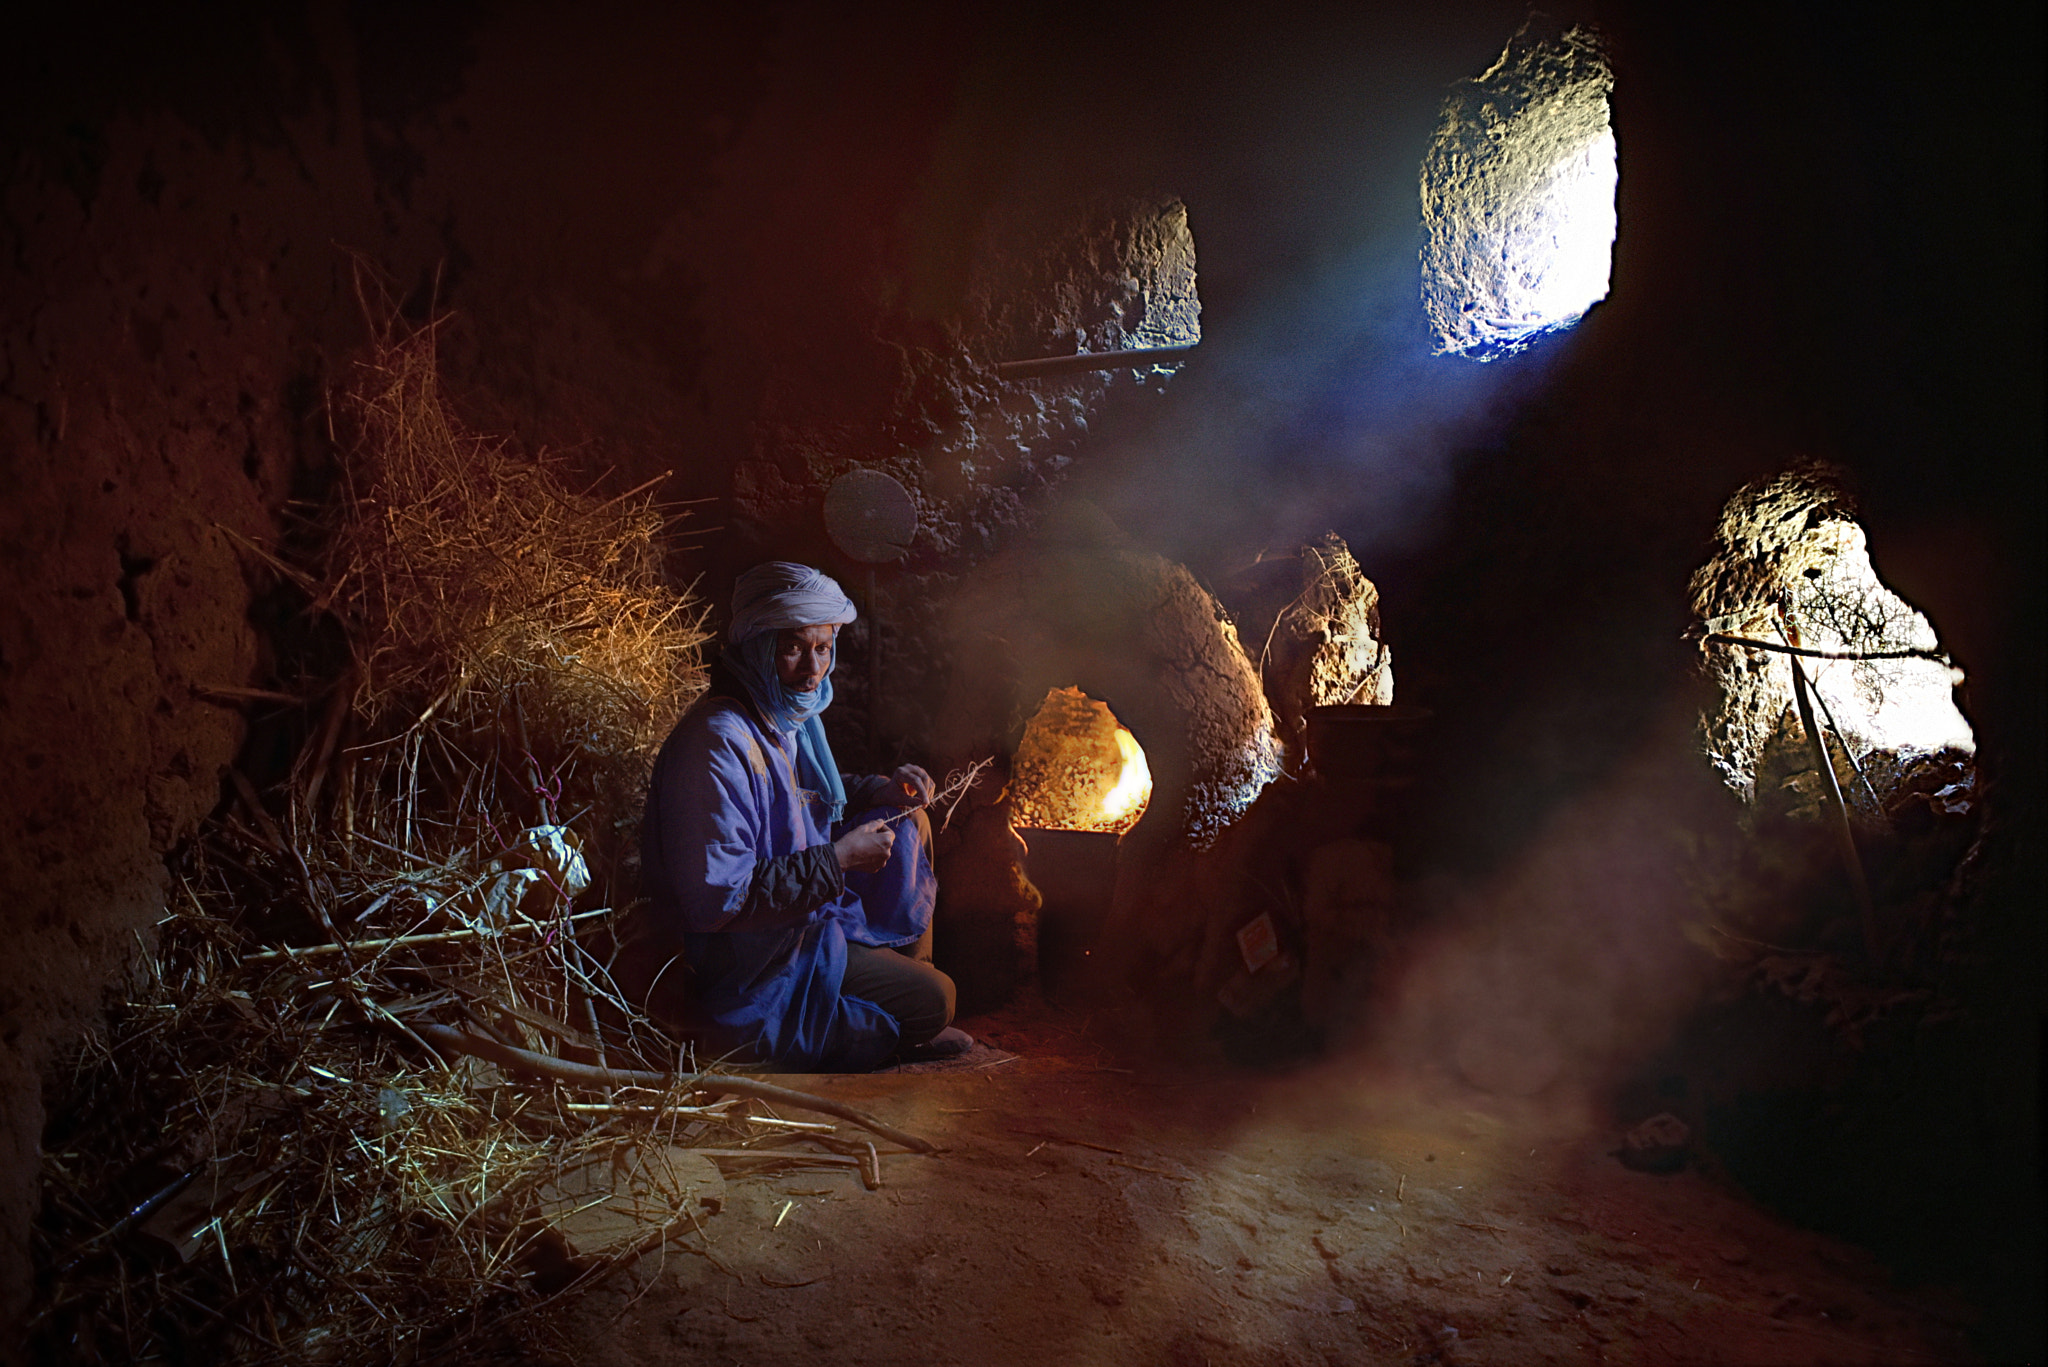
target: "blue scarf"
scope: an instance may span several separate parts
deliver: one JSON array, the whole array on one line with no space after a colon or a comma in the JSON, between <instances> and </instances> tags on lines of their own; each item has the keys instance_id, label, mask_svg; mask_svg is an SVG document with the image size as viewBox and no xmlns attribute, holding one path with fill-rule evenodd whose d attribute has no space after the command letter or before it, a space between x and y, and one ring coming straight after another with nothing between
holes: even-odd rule
<instances>
[{"instance_id":1,"label":"blue scarf","mask_svg":"<svg viewBox=\"0 0 2048 1367\"><path fill-rule=\"evenodd\" d=\"M833 692L829 671L814 690L806 693L783 686L776 671L777 630L767 630L724 648L722 659L728 669L741 681L773 728L796 739L798 781L818 795L826 808L825 823L828 828L843 819L847 796L820 719L832 700Z\"/></svg>"}]
</instances>

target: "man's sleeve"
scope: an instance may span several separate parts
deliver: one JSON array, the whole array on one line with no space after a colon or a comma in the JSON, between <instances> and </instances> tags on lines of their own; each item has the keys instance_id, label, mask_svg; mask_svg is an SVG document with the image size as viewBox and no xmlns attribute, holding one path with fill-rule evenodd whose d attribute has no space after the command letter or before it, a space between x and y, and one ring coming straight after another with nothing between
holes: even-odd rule
<instances>
[{"instance_id":1,"label":"man's sleeve","mask_svg":"<svg viewBox=\"0 0 2048 1367\"><path fill-rule=\"evenodd\" d=\"M784 856L757 861L739 912L723 930L758 930L800 924L821 906L840 895L844 888L843 872L833 846L829 843Z\"/></svg>"},{"instance_id":2,"label":"man's sleeve","mask_svg":"<svg viewBox=\"0 0 2048 1367\"><path fill-rule=\"evenodd\" d=\"M683 929L701 933L770 930L799 925L844 889L843 875L830 843L778 857L762 857L757 853L768 846L764 824L773 814L762 811L754 766L765 763L756 743L704 727L662 755L660 837L671 882L667 900L682 911Z\"/></svg>"}]
</instances>

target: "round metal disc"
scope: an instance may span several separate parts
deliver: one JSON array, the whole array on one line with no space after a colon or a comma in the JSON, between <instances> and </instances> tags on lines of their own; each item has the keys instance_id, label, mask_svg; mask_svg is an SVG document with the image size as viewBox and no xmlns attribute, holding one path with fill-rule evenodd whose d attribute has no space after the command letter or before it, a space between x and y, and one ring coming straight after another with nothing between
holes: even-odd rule
<instances>
[{"instance_id":1,"label":"round metal disc","mask_svg":"<svg viewBox=\"0 0 2048 1367\"><path fill-rule=\"evenodd\" d=\"M906 554L917 530L916 509L909 493L899 481L881 471L857 469L835 478L826 493L823 512L827 533L838 549L859 562L874 564L896 561Z\"/></svg>"}]
</instances>

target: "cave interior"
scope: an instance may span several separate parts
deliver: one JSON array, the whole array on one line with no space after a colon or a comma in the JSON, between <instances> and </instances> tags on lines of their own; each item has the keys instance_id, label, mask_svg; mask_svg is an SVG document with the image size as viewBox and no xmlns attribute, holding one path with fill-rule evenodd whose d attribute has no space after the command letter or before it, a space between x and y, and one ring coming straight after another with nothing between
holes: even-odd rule
<instances>
[{"instance_id":1,"label":"cave interior","mask_svg":"<svg viewBox=\"0 0 2048 1367\"><path fill-rule=\"evenodd\" d=\"M1042 1117L1135 1145L1125 1080L1159 1076L1296 1113L1300 1162L1350 1153L1402 1103L1584 1149L1631 1182L1711 1184L1755 1230L1714 1264L1762 1279L1760 1240L1825 1238L1871 1259L1863 1284L1946 1298L1894 1334L1784 1272L1747 1293L1772 1333L1731 1330L1738 1312L1636 1306L1589 1339L1585 1299L1546 1300L1541 1331L1408 1272L1398 1295L1314 1236L1338 1300L1233 1337L1175 1306L1205 1274L1143 1281L1143 1216L1103 1260L1001 1276L1026 1323L1077 1284L1107 1339L1049 1338L1000 1361L1581 1361L1631 1331L1653 1361L2038 1361L2041 1353L2042 412L2039 13L1636 3L1295 6L405 6L37 7L3 60L0 705L8 962L0 968L0 1267L32 1360L104 1361L117 1342L278 1348L276 1318L236 1338L219 1309L87 1332L66 1281L128 1258L127 1186L60 1210L48 1166L80 1132L75 1080L181 909L206 840L281 851L276 821L342 821L342 767L373 674L331 625L333 511L356 487L365 366L411 340L468 450L542 459L633 546L637 579L680 602L678 659L704 656L739 572L767 558L818 565L853 595L827 727L846 766L968 775L937 839L938 949L980 1053L959 1070L822 1081L880 1112L948 1126L1012 1072L1096 1065L1092 1080L1027 1095ZM575 824L545 771L597 774L585 811L631 812L635 759L544 738L554 702L529 680L463 714L544 792L521 825ZM1598 228L1561 313L1517 334L1506 178L1527 144L1542 176L1607 166L1590 202L1516 230L1548 247ZM677 1350L823 1351L796 1271L758 1272L751 1310ZM578 913L632 897L632 821L586 831ZM852 1340L851 1361L1000 1352L942 1316ZM252 903L234 954L374 933ZM638 1362L677 1342L569 1313L570 1360ZM631 1268L639 1327L715 1293ZM1188 1174L1130 1161L1121 1174L1184 1200ZM817 1256L889 1228L822 1223ZM732 1174L720 1228L768 1198ZM905 1254L915 1295L967 1294Z\"/></svg>"}]
</instances>

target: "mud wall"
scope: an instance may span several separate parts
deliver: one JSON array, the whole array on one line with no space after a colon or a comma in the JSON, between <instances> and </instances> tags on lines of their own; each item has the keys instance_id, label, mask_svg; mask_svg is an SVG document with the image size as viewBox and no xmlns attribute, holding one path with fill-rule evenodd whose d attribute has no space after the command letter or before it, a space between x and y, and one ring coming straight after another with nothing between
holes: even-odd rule
<instances>
[{"instance_id":1,"label":"mud wall","mask_svg":"<svg viewBox=\"0 0 2048 1367\"><path fill-rule=\"evenodd\" d=\"M233 694L265 678L264 641L252 614L270 576L248 548L276 542L278 514L298 478L321 461L323 378L352 337L346 270L332 244L373 226L370 172L360 137L329 73L305 60L314 29L265 33L254 26L211 29L225 64L262 79L235 89L155 64L149 46L172 38L167 19L86 56L70 32L18 34L8 61L5 184L0 223L0 551L7 588L0 598L0 876L9 951L0 981L0 1269L10 1320L29 1290L23 1253L41 1121L39 1075L87 1028L100 997L143 949L174 890L161 860L217 802L223 766L236 756L249 703ZM266 36L284 45L269 61L254 61Z\"/></svg>"}]
</instances>

